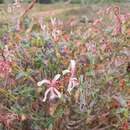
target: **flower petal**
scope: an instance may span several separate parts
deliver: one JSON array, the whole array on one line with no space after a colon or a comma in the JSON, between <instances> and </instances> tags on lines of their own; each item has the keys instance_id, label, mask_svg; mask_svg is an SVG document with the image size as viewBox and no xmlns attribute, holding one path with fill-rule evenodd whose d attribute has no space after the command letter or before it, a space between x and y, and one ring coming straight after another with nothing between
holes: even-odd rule
<instances>
[{"instance_id":1,"label":"flower petal","mask_svg":"<svg viewBox=\"0 0 130 130\"><path fill-rule=\"evenodd\" d=\"M53 80L56 81L61 77L61 74L57 74L57 76L56 74Z\"/></svg>"},{"instance_id":2,"label":"flower petal","mask_svg":"<svg viewBox=\"0 0 130 130\"><path fill-rule=\"evenodd\" d=\"M45 102L47 98L48 93L51 91L51 88L50 88L46 90L43 100L43 102Z\"/></svg>"},{"instance_id":3,"label":"flower petal","mask_svg":"<svg viewBox=\"0 0 130 130\"><path fill-rule=\"evenodd\" d=\"M76 64L75 60L71 60L70 63L70 67L71 75L74 76L76 71Z\"/></svg>"},{"instance_id":4,"label":"flower petal","mask_svg":"<svg viewBox=\"0 0 130 130\"><path fill-rule=\"evenodd\" d=\"M52 100L56 98L57 96L54 91L54 89L51 89L50 94L50 100Z\"/></svg>"},{"instance_id":5,"label":"flower petal","mask_svg":"<svg viewBox=\"0 0 130 130\"><path fill-rule=\"evenodd\" d=\"M56 23L56 18L52 18L51 16L51 23L54 27Z\"/></svg>"},{"instance_id":6,"label":"flower petal","mask_svg":"<svg viewBox=\"0 0 130 130\"><path fill-rule=\"evenodd\" d=\"M53 88L55 93L56 93L59 98L61 97L61 93L55 88Z\"/></svg>"},{"instance_id":7,"label":"flower petal","mask_svg":"<svg viewBox=\"0 0 130 130\"><path fill-rule=\"evenodd\" d=\"M71 92L74 87L72 83L72 81L69 81L68 87L67 90L69 93L70 95L71 93Z\"/></svg>"},{"instance_id":8,"label":"flower petal","mask_svg":"<svg viewBox=\"0 0 130 130\"><path fill-rule=\"evenodd\" d=\"M79 83L77 79L78 78L73 77L75 78L70 78L70 79L67 90L69 93L77 86L79 85Z\"/></svg>"},{"instance_id":9,"label":"flower petal","mask_svg":"<svg viewBox=\"0 0 130 130\"><path fill-rule=\"evenodd\" d=\"M71 69L75 69L76 65L76 64L75 60L71 60L70 63Z\"/></svg>"},{"instance_id":10,"label":"flower petal","mask_svg":"<svg viewBox=\"0 0 130 130\"><path fill-rule=\"evenodd\" d=\"M38 86L40 86L45 83L48 84L50 84L50 81L45 79L37 83Z\"/></svg>"},{"instance_id":11,"label":"flower petal","mask_svg":"<svg viewBox=\"0 0 130 130\"><path fill-rule=\"evenodd\" d=\"M67 70L63 70L62 73L64 75L71 72L69 71L71 70L65 69Z\"/></svg>"}]
</instances>

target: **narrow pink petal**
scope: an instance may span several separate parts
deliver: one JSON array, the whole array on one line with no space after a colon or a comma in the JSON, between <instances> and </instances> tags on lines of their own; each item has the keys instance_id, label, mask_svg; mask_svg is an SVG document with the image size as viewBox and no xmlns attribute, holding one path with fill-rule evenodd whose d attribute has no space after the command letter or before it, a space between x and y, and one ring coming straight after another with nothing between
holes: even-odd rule
<instances>
[{"instance_id":1,"label":"narrow pink petal","mask_svg":"<svg viewBox=\"0 0 130 130\"><path fill-rule=\"evenodd\" d=\"M75 78L72 78L73 81L76 86L79 84L78 79L74 77Z\"/></svg>"},{"instance_id":2,"label":"narrow pink petal","mask_svg":"<svg viewBox=\"0 0 130 130\"><path fill-rule=\"evenodd\" d=\"M77 82L77 78L73 77L75 78L70 78L70 79L67 90L69 93L78 85L79 85L78 80Z\"/></svg>"},{"instance_id":3,"label":"narrow pink petal","mask_svg":"<svg viewBox=\"0 0 130 130\"><path fill-rule=\"evenodd\" d=\"M70 63L71 68L75 68L76 67L76 63L75 60L71 60Z\"/></svg>"},{"instance_id":4,"label":"narrow pink petal","mask_svg":"<svg viewBox=\"0 0 130 130\"><path fill-rule=\"evenodd\" d=\"M56 96L57 98L57 96L54 91L54 88L52 88L50 92L50 99L53 100Z\"/></svg>"},{"instance_id":5,"label":"narrow pink petal","mask_svg":"<svg viewBox=\"0 0 130 130\"><path fill-rule=\"evenodd\" d=\"M50 84L51 83L50 80L47 80L45 79L37 83L38 86L40 86L46 83L46 84Z\"/></svg>"},{"instance_id":6,"label":"narrow pink petal","mask_svg":"<svg viewBox=\"0 0 130 130\"><path fill-rule=\"evenodd\" d=\"M56 93L59 98L61 97L61 93L55 88L53 88L55 93Z\"/></svg>"},{"instance_id":7,"label":"narrow pink petal","mask_svg":"<svg viewBox=\"0 0 130 130\"><path fill-rule=\"evenodd\" d=\"M51 16L51 24L54 26L56 23L56 18L52 18Z\"/></svg>"},{"instance_id":8,"label":"narrow pink petal","mask_svg":"<svg viewBox=\"0 0 130 130\"><path fill-rule=\"evenodd\" d=\"M43 102L45 102L47 98L48 93L52 90L51 89L50 87L49 89L47 89L44 95Z\"/></svg>"},{"instance_id":9,"label":"narrow pink petal","mask_svg":"<svg viewBox=\"0 0 130 130\"><path fill-rule=\"evenodd\" d=\"M73 87L72 81L70 79L67 90L69 93L72 91Z\"/></svg>"},{"instance_id":10,"label":"narrow pink petal","mask_svg":"<svg viewBox=\"0 0 130 130\"><path fill-rule=\"evenodd\" d=\"M75 60L71 60L70 63L70 67L72 76L75 75L76 68L76 64Z\"/></svg>"}]
</instances>

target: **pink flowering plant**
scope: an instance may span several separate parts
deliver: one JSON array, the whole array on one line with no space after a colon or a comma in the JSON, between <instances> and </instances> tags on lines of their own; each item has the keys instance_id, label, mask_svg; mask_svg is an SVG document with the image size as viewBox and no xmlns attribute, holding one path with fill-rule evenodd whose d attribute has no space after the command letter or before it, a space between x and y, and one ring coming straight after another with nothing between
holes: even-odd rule
<instances>
[{"instance_id":1,"label":"pink flowering plant","mask_svg":"<svg viewBox=\"0 0 130 130\"><path fill-rule=\"evenodd\" d=\"M114 5L108 6L99 7L91 5L90 7L76 8L76 11L69 11L68 7L64 8L71 15L67 15L61 10L55 11L51 14L51 10L45 12L45 16L43 12L38 15L35 12L39 6L36 4L36 0L32 0L26 7L20 0L15 0L14 3L8 5L5 11L7 14L8 20L2 20L0 16L0 100L0 129L17 130L91 130L128 130L129 122L129 117L130 101L129 97L130 91L130 30L130 13L122 8ZM30 10L36 5L32 12ZM59 16L57 13L63 13ZM66 18L62 17L62 15L67 17Z\"/></svg>"},{"instance_id":2,"label":"pink flowering plant","mask_svg":"<svg viewBox=\"0 0 130 130\"><path fill-rule=\"evenodd\" d=\"M69 69L67 69L62 72L63 74L64 75L68 73L70 73L69 82L67 89L67 90L70 94L72 90L79 85L79 82L76 76L76 64L75 60L71 60L70 63L69 67L67 68Z\"/></svg>"},{"instance_id":3,"label":"pink flowering plant","mask_svg":"<svg viewBox=\"0 0 130 130\"><path fill-rule=\"evenodd\" d=\"M50 98L48 99L52 100L56 98L56 97L60 98L61 97L61 93L59 92L57 88L58 88L57 84L58 86L58 81L61 75L60 74L56 74L58 75L55 75L54 79L50 81L50 80L45 79L37 83L38 86L42 86L43 84L47 84L48 88L45 92L44 99L43 97L43 101L44 103L47 99L48 94L50 93Z\"/></svg>"}]
</instances>

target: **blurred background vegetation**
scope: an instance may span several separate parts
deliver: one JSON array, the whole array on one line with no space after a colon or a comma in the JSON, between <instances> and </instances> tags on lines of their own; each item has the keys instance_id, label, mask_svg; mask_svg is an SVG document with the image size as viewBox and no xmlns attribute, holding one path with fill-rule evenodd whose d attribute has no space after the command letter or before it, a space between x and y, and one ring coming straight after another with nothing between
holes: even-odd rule
<instances>
[{"instance_id":1,"label":"blurred background vegetation","mask_svg":"<svg viewBox=\"0 0 130 130\"><path fill-rule=\"evenodd\" d=\"M67 1L71 3L77 4L84 3L84 4L91 3L106 3L119 2L124 2L122 3L126 2L130 2L130 0L37 0L38 3L46 3L50 4L48 3L62 2L67 2ZM12 3L16 0L0 0L0 3ZM27 3L31 1L32 0L20 0L23 2Z\"/></svg>"}]
</instances>

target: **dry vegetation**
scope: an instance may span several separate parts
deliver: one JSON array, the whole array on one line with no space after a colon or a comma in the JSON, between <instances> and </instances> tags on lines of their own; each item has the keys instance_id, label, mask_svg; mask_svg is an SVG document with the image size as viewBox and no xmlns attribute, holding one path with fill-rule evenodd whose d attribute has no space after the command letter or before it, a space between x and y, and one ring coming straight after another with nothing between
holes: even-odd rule
<instances>
[{"instance_id":1,"label":"dry vegetation","mask_svg":"<svg viewBox=\"0 0 130 130\"><path fill-rule=\"evenodd\" d=\"M7 12L7 7L1 7L0 32L0 100L0 129L3 130L129 130L130 92L130 21L129 4L101 5L90 5L81 7L78 5L52 5L35 5L31 10L31 4L29 5L23 5L18 9L16 8L14 12Z\"/></svg>"}]
</instances>

